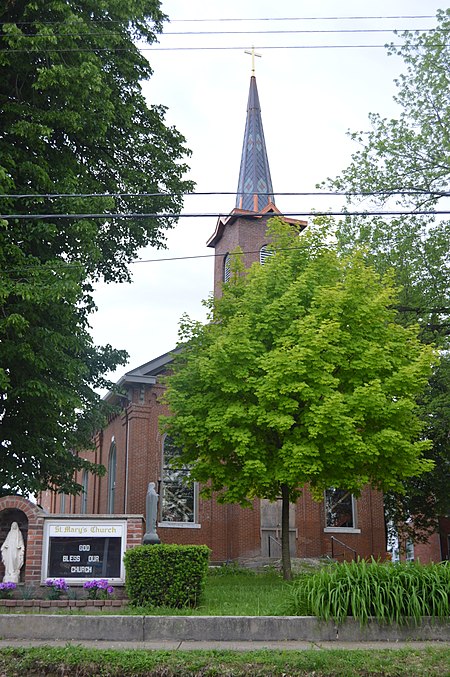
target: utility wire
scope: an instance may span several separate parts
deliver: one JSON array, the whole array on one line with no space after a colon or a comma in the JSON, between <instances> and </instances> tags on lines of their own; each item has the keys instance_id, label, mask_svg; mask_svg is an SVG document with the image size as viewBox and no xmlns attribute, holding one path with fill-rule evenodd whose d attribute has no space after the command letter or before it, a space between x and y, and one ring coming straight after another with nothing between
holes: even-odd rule
<instances>
[{"instance_id":1,"label":"utility wire","mask_svg":"<svg viewBox=\"0 0 450 677\"><path fill-rule=\"evenodd\" d=\"M111 51L118 52L137 51L141 52L146 51L224 51L237 50L242 51L247 49L248 45L242 46L197 46L165 47L115 47L67 48L53 48L49 47L43 48L23 48L19 49L13 48L9 48L3 49L1 53L36 53L40 54L86 52L104 52ZM299 49L303 50L314 49L366 49L364 48L385 49L387 46L397 48L405 46L401 44L346 44L322 45L255 45L253 49L262 50L286 50Z\"/></svg>"},{"instance_id":2,"label":"utility wire","mask_svg":"<svg viewBox=\"0 0 450 677\"><path fill-rule=\"evenodd\" d=\"M211 253L211 254L169 257L150 259L137 259L127 262L131 265L145 263L152 263L174 261L189 260L207 258L222 258L226 256L226 254ZM15 266L8 268L3 268L4 273L5 272L40 269L53 264L49 261L40 264L36 263L23 264L19 266ZM67 262L57 260L57 268L78 267L83 267L82 263L77 261ZM260 253L260 249L254 250L239 251L236 255L253 254ZM278 248L277 251L287 251L300 249L297 247L290 247L286 248ZM331 244L328 246L336 246ZM329 245L324 245L322 246L326 247Z\"/></svg>"},{"instance_id":3,"label":"utility wire","mask_svg":"<svg viewBox=\"0 0 450 677\"><path fill-rule=\"evenodd\" d=\"M165 262L191 260L207 258L224 258L227 253L212 253L210 254L166 257L149 259L137 259L126 262L130 265ZM38 263L25 263L18 266L7 267L2 269L3 272L12 272L45 269L48 273L48 267L54 264L50 261ZM65 262L57 259L56 269L67 268L83 267L83 262L77 261ZM412 239L416 236L413 233L399 238L385 238L388 244L402 243ZM338 247L337 243L329 242L315 245L324 249L332 249ZM260 249L256 250L248 250L236 252L236 255L255 254L260 253ZM277 248L276 251L288 251L300 249L298 247L289 247L285 248ZM364 250L364 245L360 245Z\"/></svg>"},{"instance_id":4,"label":"utility wire","mask_svg":"<svg viewBox=\"0 0 450 677\"><path fill-rule=\"evenodd\" d=\"M197 36L206 35L235 35L250 34L254 35L265 34L313 34L368 33L377 33L400 32L412 30L407 28L379 28L375 29L306 29L296 30L292 29L284 30L262 30L206 31L196 31L162 32L161 37L168 35L193 35ZM420 32L448 32L448 29L444 29L432 27L433 28L413 28Z\"/></svg>"},{"instance_id":5,"label":"utility wire","mask_svg":"<svg viewBox=\"0 0 450 677\"><path fill-rule=\"evenodd\" d=\"M176 197L238 195L235 189L234 191L201 191L172 193L160 192L123 193L119 192L115 193L54 193L4 194L0 194L0 198L16 199L45 198L51 199L60 198L132 197ZM417 190L409 189L405 190L399 189L400 190L370 191L359 191L351 192L341 191L289 192L278 192L274 191L266 192L239 192L239 195L246 196L251 196L256 195L260 197L266 197L270 195L279 196L298 196L302 197L309 196L362 196L407 195L411 196L416 195L426 195L440 197L450 197L450 191L434 191L418 189Z\"/></svg>"},{"instance_id":6,"label":"utility wire","mask_svg":"<svg viewBox=\"0 0 450 677\"><path fill-rule=\"evenodd\" d=\"M261 17L253 18L249 17L245 18L241 17L235 18L221 18L169 19L169 23L194 22L198 23L203 22L240 22L247 21L251 22L258 21L298 21L321 20L373 20L396 19L435 19L436 15L395 15L363 16L330 16L278 17ZM67 25L67 22L63 21L0 21L1 25L34 25L37 23L41 25ZM87 23L100 24L123 24L123 20L101 19L92 19Z\"/></svg>"},{"instance_id":7,"label":"utility wire","mask_svg":"<svg viewBox=\"0 0 450 677\"><path fill-rule=\"evenodd\" d=\"M220 212L208 213L186 213L182 214L168 213L135 213L126 212L122 213L83 213L23 214L0 214L0 219L13 220L48 220L71 219L79 220L86 219L138 219L153 218L160 219L199 218L228 218L234 216L253 216L253 214L245 212L244 215L238 212L235 214L229 212L225 213ZM281 213L279 217L306 217L329 216L341 216L345 217L350 216L389 216L412 215L416 216L429 215L446 215L450 214L450 210L424 210L402 210L374 211L369 210L363 211L331 211L285 212ZM261 216L255 212L254 217Z\"/></svg>"},{"instance_id":8,"label":"utility wire","mask_svg":"<svg viewBox=\"0 0 450 677\"><path fill-rule=\"evenodd\" d=\"M320 16L288 17L253 18L228 18L210 19L206 18L198 19L169 19L169 23L180 22L211 22L256 21L297 21L320 20L358 20L405 19L435 19L436 15L384 15L382 16Z\"/></svg>"},{"instance_id":9,"label":"utility wire","mask_svg":"<svg viewBox=\"0 0 450 677\"><path fill-rule=\"evenodd\" d=\"M296 30L292 29L284 30L245 30L223 31L181 31L175 32L169 31L161 33L159 37L170 36L188 36L231 35L296 34L324 34L381 33L402 32L412 30L407 28L378 28L376 29L308 29ZM97 32L63 33L42 33L14 35L7 33L0 33L0 37L7 37L32 39L39 38L45 39L59 37L83 38L92 36L97 37L124 37L124 33L112 32L101 33ZM414 28L415 31L424 32L437 32L448 33L449 29L436 28Z\"/></svg>"}]
</instances>

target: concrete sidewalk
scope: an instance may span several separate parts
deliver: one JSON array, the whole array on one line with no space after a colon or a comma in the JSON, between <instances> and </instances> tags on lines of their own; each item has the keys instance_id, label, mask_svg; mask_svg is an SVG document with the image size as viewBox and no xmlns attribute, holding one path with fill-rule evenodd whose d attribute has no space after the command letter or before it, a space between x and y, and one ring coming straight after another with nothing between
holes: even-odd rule
<instances>
[{"instance_id":1,"label":"concrete sidewalk","mask_svg":"<svg viewBox=\"0 0 450 677\"><path fill-rule=\"evenodd\" d=\"M239 652L264 650L293 651L342 649L349 650L379 650L383 649L396 650L407 648L421 650L431 647L450 648L450 642L429 641L393 642L380 641L370 642L341 642L337 641L321 642L291 641L191 641L165 640L140 642L120 641L83 641L75 640L71 641L51 640L9 640L1 639L0 648L24 648L45 646L56 647L81 646L87 648L103 650L107 649L120 650L140 650L185 651L202 650L241 651Z\"/></svg>"}]
</instances>

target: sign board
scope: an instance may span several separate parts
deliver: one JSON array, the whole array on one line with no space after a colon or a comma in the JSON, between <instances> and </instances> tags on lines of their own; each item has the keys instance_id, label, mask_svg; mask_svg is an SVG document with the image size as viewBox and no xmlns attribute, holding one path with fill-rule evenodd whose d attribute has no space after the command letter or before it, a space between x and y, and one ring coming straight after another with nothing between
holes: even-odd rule
<instances>
[{"instance_id":1,"label":"sign board","mask_svg":"<svg viewBox=\"0 0 450 677\"><path fill-rule=\"evenodd\" d=\"M56 519L46 521L44 533L44 544L42 578L42 582L49 578L64 578L71 584L81 584L87 580L105 578L113 584L123 584L125 579L123 560L126 544L126 522L115 520L60 520Z\"/></svg>"}]
</instances>

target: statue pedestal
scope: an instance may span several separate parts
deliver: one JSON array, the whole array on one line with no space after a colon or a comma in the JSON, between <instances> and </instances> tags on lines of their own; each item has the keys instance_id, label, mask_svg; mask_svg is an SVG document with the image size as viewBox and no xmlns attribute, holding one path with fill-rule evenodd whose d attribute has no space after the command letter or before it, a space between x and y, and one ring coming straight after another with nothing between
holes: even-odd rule
<instances>
[{"instance_id":1,"label":"statue pedestal","mask_svg":"<svg viewBox=\"0 0 450 677\"><path fill-rule=\"evenodd\" d=\"M146 545L160 544L161 542L158 536L155 532L146 532L143 538L143 544Z\"/></svg>"}]
</instances>

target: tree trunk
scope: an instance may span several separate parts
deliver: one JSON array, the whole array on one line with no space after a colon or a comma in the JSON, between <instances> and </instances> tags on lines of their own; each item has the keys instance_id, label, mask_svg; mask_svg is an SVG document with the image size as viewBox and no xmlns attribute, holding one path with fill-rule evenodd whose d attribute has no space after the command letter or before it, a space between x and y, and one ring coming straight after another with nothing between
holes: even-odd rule
<instances>
[{"instance_id":1,"label":"tree trunk","mask_svg":"<svg viewBox=\"0 0 450 677\"><path fill-rule=\"evenodd\" d=\"M290 506L289 495L289 487L285 484L281 484L282 504L282 564L283 578L286 580L291 580L292 576L291 567L290 546L289 527L289 510Z\"/></svg>"}]
</instances>

